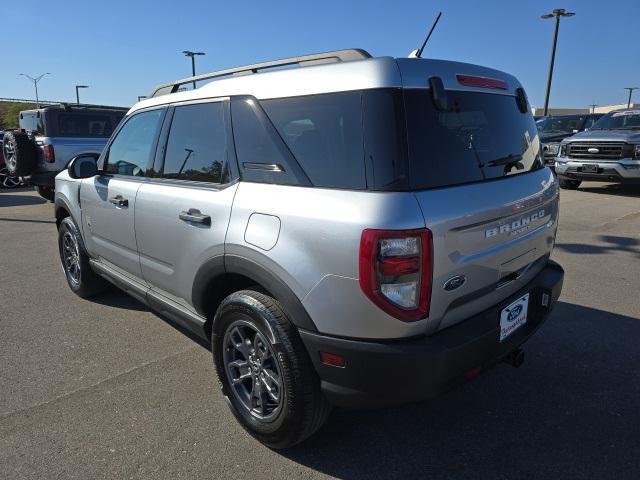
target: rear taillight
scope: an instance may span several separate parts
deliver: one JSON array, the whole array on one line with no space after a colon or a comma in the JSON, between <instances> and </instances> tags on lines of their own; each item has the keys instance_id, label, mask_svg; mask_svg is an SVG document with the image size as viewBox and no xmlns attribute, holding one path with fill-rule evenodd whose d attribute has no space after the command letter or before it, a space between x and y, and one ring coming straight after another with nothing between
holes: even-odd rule
<instances>
[{"instance_id":1,"label":"rear taillight","mask_svg":"<svg viewBox=\"0 0 640 480\"><path fill-rule=\"evenodd\" d=\"M428 229L410 230L383 230L367 229L362 232L359 259L359 280L362 291L380 308L397 319L405 321L415 321L427 316L429 312L432 277L432 235Z\"/></svg>"},{"instance_id":2,"label":"rear taillight","mask_svg":"<svg viewBox=\"0 0 640 480\"><path fill-rule=\"evenodd\" d=\"M54 163L55 161L55 154L53 145L52 145L47 144L43 146L44 154L44 158L47 163Z\"/></svg>"}]
</instances>

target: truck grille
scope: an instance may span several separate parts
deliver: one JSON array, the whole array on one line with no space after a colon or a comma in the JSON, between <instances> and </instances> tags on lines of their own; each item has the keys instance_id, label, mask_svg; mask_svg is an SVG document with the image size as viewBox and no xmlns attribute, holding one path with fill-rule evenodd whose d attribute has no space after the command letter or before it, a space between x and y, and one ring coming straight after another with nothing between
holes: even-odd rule
<instances>
[{"instance_id":1,"label":"truck grille","mask_svg":"<svg viewBox=\"0 0 640 480\"><path fill-rule=\"evenodd\" d=\"M615 160L625 158L627 148L627 144L622 142L610 142L588 143L575 142L568 145L568 157L572 158L581 159ZM589 149L597 149L597 152L589 152Z\"/></svg>"}]
</instances>

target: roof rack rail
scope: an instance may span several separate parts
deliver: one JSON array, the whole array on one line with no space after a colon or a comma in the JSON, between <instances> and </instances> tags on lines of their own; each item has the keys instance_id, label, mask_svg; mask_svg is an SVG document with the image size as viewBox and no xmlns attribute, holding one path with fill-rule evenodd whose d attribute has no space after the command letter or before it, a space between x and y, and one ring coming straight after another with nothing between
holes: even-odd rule
<instances>
[{"instance_id":1,"label":"roof rack rail","mask_svg":"<svg viewBox=\"0 0 640 480\"><path fill-rule=\"evenodd\" d=\"M69 102L60 102L56 104L49 104L40 108L53 107L58 107L63 109L69 111L75 108L102 109L119 110L127 110L131 107L111 106L107 105L87 104L81 104Z\"/></svg>"},{"instance_id":2,"label":"roof rack rail","mask_svg":"<svg viewBox=\"0 0 640 480\"><path fill-rule=\"evenodd\" d=\"M265 62L222 70L185 78L172 82L157 86L149 96L149 98L177 92L180 86L190 83L206 80L229 76L234 76L254 74L261 70L285 66L323 64L323 63L342 62L371 58L371 55L363 49L346 49L306 55Z\"/></svg>"}]
</instances>

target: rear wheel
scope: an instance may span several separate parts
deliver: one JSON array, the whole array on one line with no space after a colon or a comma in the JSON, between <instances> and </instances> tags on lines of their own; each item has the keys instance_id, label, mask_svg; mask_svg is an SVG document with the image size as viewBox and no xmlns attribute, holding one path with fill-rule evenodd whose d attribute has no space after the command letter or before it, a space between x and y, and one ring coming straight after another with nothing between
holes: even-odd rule
<instances>
[{"instance_id":1,"label":"rear wheel","mask_svg":"<svg viewBox=\"0 0 640 480\"><path fill-rule=\"evenodd\" d=\"M6 166L8 173L12 176L25 176L30 175L36 166L38 161L38 147L34 142L26 133L9 131L4 134L3 143L3 152Z\"/></svg>"},{"instance_id":2,"label":"rear wheel","mask_svg":"<svg viewBox=\"0 0 640 480\"><path fill-rule=\"evenodd\" d=\"M559 178L559 180L560 188L565 189L574 190L578 189L578 188L582 182L580 181L582 180L575 180L564 178Z\"/></svg>"},{"instance_id":3,"label":"rear wheel","mask_svg":"<svg viewBox=\"0 0 640 480\"><path fill-rule=\"evenodd\" d=\"M54 202L55 193L53 188L45 186L36 186L36 190L39 195L50 202Z\"/></svg>"},{"instance_id":4,"label":"rear wheel","mask_svg":"<svg viewBox=\"0 0 640 480\"><path fill-rule=\"evenodd\" d=\"M243 290L232 294L223 301L215 315L212 342L214 362L222 390L235 417L246 430L259 441L272 448L288 448L304 440L320 428L328 417L331 408L320 390L320 381L312 365L307 352L294 327L290 322L280 304L270 296L253 290Z\"/></svg>"},{"instance_id":5,"label":"rear wheel","mask_svg":"<svg viewBox=\"0 0 640 480\"><path fill-rule=\"evenodd\" d=\"M61 222L58 233L59 253L64 273L71 290L79 296L84 298L92 296L105 290L108 284L105 280L94 272L91 267L89 261L89 257L85 249L78 229L71 217L66 217Z\"/></svg>"}]
</instances>

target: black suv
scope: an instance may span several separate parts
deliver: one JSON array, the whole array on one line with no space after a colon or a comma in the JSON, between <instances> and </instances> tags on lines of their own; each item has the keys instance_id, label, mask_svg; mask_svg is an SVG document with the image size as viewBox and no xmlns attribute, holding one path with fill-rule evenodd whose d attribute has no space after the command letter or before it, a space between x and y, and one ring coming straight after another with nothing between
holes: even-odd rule
<instances>
[{"instance_id":1,"label":"black suv","mask_svg":"<svg viewBox=\"0 0 640 480\"><path fill-rule=\"evenodd\" d=\"M560 143L564 139L584 130L591 128L596 121L604 115L600 113L593 113L591 114L583 114L552 116L544 117L536 122L543 148L545 164L553 168Z\"/></svg>"}]
</instances>

